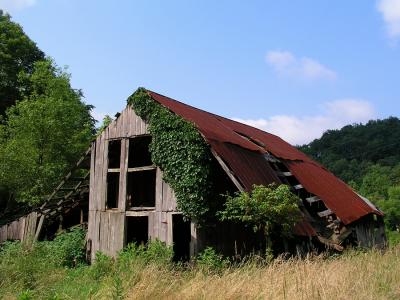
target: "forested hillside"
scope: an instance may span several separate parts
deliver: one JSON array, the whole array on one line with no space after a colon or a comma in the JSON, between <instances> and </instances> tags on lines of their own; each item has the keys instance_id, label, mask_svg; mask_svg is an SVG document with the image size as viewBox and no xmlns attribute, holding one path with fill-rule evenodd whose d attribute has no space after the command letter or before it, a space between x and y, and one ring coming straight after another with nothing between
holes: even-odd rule
<instances>
[{"instance_id":1,"label":"forested hillside","mask_svg":"<svg viewBox=\"0 0 400 300\"><path fill-rule=\"evenodd\" d=\"M314 159L320 162L335 174L351 185L354 189L374 202L386 213L386 223L392 231L400 226L400 118L392 117L381 120L372 120L364 125L360 124L348 125L339 130L329 130L323 134L321 138L315 140L309 144L301 146L300 149Z\"/></svg>"}]
</instances>

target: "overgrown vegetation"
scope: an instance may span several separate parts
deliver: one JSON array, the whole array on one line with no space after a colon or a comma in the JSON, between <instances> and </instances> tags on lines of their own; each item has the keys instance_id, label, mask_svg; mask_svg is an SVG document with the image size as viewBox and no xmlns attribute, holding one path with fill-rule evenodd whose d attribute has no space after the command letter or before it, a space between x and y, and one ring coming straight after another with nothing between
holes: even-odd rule
<instances>
[{"instance_id":1,"label":"overgrown vegetation","mask_svg":"<svg viewBox=\"0 0 400 300\"><path fill-rule=\"evenodd\" d=\"M223 258L211 248L207 248L198 258L186 264L172 262L172 249L157 241L151 242L147 246L131 244L119 253L116 259L98 253L94 264L89 266L83 263L80 258L83 253L82 247L84 232L78 228L70 232L61 234L53 242L37 242L32 248L18 242L7 242L0 247L0 297L7 299L147 299L169 298L174 299L240 299L244 298L293 299L397 299L400 295L399 281L400 275L396 270L400 268L400 247L393 247L384 253L374 251L360 252L352 249L338 257L326 256L310 257L306 259L293 258L284 260L279 258L271 262L264 262L259 259L250 259L237 265ZM72 250L73 256L67 255Z\"/></svg>"},{"instance_id":2,"label":"overgrown vegetation","mask_svg":"<svg viewBox=\"0 0 400 300\"><path fill-rule=\"evenodd\" d=\"M280 185L273 184L266 186L258 185L254 185L252 192L239 192L232 196L228 195L224 210L219 212L219 216L222 221L229 220L227 221L241 222L245 224L253 226L254 231L260 231L265 235L267 242L267 251L272 247L270 238L269 237L272 232L280 232L283 237L291 235L294 225L301 219L301 214L299 207L300 199L294 194L290 190L289 186L285 185Z\"/></svg>"},{"instance_id":3,"label":"overgrown vegetation","mask_svg":"<svg viewBox=\"0 0 400 300\"><path fill-rule=\"evenodd\" d=\"M138 115L149 123L149 130L152 136L152 141L150 145L150 150L153 162L163 170L163 176L166 182L170 184L175 193L179 210L183 213L185 217L195 219L201 221L209 210L213 199L215 195L210 194L213 190L212 183L212 157L208 146L198 131L192 123L186 121L159 104L152 100L147 91L143 88L139 88L128 100L128 104L130 104Z\"/></svg>"}]
</instances>

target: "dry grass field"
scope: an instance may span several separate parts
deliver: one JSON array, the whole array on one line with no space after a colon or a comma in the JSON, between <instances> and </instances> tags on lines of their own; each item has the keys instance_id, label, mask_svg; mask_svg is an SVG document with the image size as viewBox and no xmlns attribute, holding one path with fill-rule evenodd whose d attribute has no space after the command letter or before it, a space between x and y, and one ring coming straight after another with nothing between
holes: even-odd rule
<instances>
[{"instance_id":1,"label":"dry grass field","mask_svg":"<svg viewBox=\"0 0 400 300\"><path fill-rule=\"evenodd\" d=\"M291 259L287 260L277 259L270 263L251 260L239 266L229 266L209 258L206 263L199 261L190 265L180 266L169 262L171 251L156 244L147 250L132 248L122 252L116 260L103 256L99 256L97 262L91 266L61 267L59 261L54 259L54 253L49 252L47 248L39 245L36 249L27 249L20 245L15 244L0 252L0 298L5 299L220 299L360 299L400 299L400 246L392 247L383 253L376 251L361 251L351 250L341 255L311 257L304 259Z\"/></svg>"},{"instance_id":2,"label":"dry grass field","mask_svg":"<svg viewBox=\"0 0 400 300\"><path fill-rule=\"evenodd\" d=\"M161 270L154 266L149 266L143 270L139 282L130 289L126 296L130 299L158 298L173 299L330 299L400 299L400 248L394 248L383 254L377 251L361 253L357 252L352 252L340 257L326 259L319 257L302 260L296 259L285 261L278 260L267 266L261 267L251 263L238 268L228 268L219 273L209 273L198 270L187 273L174 273Z\"/></svg>"}]
</instances>

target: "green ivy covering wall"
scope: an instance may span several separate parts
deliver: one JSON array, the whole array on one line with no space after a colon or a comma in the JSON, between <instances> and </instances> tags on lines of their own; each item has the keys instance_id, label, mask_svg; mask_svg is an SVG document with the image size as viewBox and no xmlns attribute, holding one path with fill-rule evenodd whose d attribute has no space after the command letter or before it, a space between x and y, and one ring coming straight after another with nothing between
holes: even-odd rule
<instances>
[{"instance_id":1,"label":"green ivy covering wall","mask_svg":"<svg viewBox=\"0 0 400 300\"><path fill-rule=\"evenodd\" d=\"M128 103L132 106L136 114L148 122L150 134L152 135L152 141L150 145L150 150L153 163L160 167L163 172L163 178L173 189L176 195L178 208L186 218L196 219L200 222L206 217L206 213L210 211L214 197L212 193L213 189L212 170L212 155L208 145L193 124L185 120L181 117L173 113L152 99L145 88L140 88L128 99Z\"/></svg>"}]
</instances>

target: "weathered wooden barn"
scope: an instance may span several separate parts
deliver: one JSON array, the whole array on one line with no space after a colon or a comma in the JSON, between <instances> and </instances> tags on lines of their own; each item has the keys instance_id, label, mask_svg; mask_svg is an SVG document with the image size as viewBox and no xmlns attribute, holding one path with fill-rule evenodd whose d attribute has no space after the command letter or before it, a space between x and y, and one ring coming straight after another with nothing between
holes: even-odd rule
<instances>
[{"instance_id":1,"label":"weathered wooden barn","mask_svg":"<svg viewBox=\"0 0 400 300\"><path fill-rule=\"evenodd\" d=\"M213 224L198 226L195 220L185 220L179 210L173 189L163 179L163 171L153 164L149 150L152 137L149 131L147 122L139 117L129 104L106 129L97 137L84 157L78 162L76 167L57 188L44 205L29 214L22 215L0 227L0 242L7 239L23 239L29 235L36 238L50 237L60 226L64 227L87 222L88 226L87 241L88 251L93 259L97 250L113 256L129 242L145 243L149 240L158 239L173 247L179 259L195 254L209 244L228 254L243 254L255 248L257 237L252 231L234 224ZM322 166L277 136L223 117L200 110L151 91L146 91L152 100L194 125L209 146L217 169L221 191L250 191L254 184L282 183L289 185L302 201L300 207L304 219L295 226L293 239L290 245L283 245L281 250L301 253L325 247L341 250L347 245L358 245L364 247L384 247L386 242L382 212L366 199L355 193L352 189Z\"/></svg>"}]
</instances>

